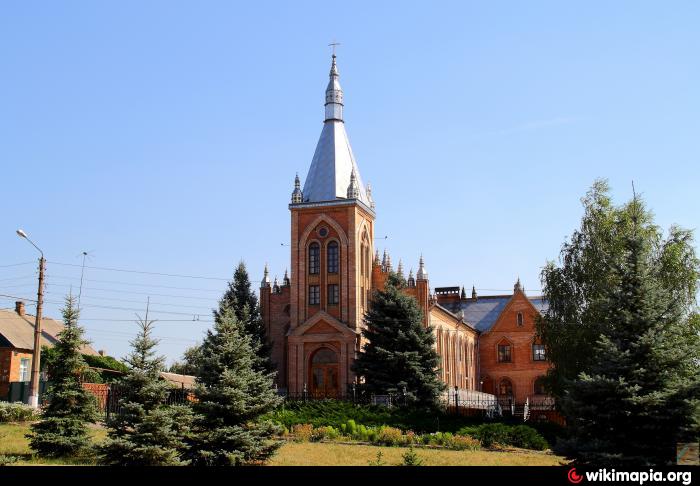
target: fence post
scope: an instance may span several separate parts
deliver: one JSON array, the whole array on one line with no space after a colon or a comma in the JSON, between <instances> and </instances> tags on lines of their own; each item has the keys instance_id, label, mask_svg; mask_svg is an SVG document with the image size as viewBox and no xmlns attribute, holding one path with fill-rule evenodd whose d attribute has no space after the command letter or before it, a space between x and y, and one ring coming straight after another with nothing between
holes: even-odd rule
<instances>
[{"instance_id":1,"label":"fence post","mask_svg":"<svg viewBox=\"0 0 700 486\"><path fill-rule=\"evenodd\" d=\"M458 388L456 384L454 388L455 392L455 407L456 415L459 415L459 401Z\"/></svg>"}]
</instances>

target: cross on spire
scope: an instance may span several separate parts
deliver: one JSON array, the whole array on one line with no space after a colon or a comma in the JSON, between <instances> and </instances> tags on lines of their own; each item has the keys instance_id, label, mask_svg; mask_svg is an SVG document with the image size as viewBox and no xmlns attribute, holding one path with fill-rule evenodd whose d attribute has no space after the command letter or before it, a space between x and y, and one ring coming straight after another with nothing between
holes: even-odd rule
<instances>
[{"instance_id":1,"label":"cross on spire","mask_svg":"<svg viewBox=\"0 0 700 486\"><path fill-rule=\"evenodd\" d=\"M332 47L332 54L334 58L336 54L336 46L342 45L338 42L335 41L327 45L331 47Z\"/></svg>"}]
</instances>

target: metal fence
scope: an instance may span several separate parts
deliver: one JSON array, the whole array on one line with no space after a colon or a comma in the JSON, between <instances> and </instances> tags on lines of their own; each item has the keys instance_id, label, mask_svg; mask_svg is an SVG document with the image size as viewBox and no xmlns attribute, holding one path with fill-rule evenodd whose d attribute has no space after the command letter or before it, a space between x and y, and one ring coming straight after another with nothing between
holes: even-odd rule
<instances>
[{"instance_id":1,"label":"metal fence","mask_svg":"<svg viewBox=\"0 0 700 486\"><path fill-rule=\"evenodd\" d=\"M127 387L112 384L102 388L89 390L94 394L97 399L98 410L104 415L105 419L109 419L111 416L120 414L122 410L122 400L127 394ZM189 390L182 388L173 388L167 393L164 403L168 405L182 405L191 403L193 400L193 395Z\"/></svg>"}]
</instances>

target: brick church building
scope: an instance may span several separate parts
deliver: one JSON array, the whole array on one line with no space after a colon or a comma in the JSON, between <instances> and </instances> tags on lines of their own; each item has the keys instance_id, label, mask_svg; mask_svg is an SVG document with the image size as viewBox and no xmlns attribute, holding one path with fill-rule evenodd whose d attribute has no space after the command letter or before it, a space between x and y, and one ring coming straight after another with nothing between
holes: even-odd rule
<instances>
[{"instance_id":1,"label":"brick church building","mask_svg":"<svg viewBox=\"0 0 700 486\"><path fill-rule=\"evenodd\" d=\"M364 185L347 136L343 115L343 92L340 86L336 58L333 54L329 81L325 94L325 122L303 188L297 174L289 206L291 217L291 272L285 272L282 282L271 282L266 265L260 291L261 312L272 347L272 358L278 369L277 386L293 394L305 392L325 396L344 395L356 378L350 367L363 346L363 317L368 307L373 289L383 288L389 272L393 270L390 255L385 251L381 259L375 246L375 206L369 184ZM415 298L423 312L425 326L431 326L436 338L436 349L441 358L440 378L452 389L483 391L519 403L544 393L540 379L547 371L544 348L535 341L534 324L537 313L543 310L545 303L539 298L529 298L517 282L511 295L477 296L474 288L469 299L461 287L447 287L431 289L427 269L421 255L416 274L409 273L404 291ZM401 274L404 270L400 261L396 270Z\"/></svg>"}]
</instances>

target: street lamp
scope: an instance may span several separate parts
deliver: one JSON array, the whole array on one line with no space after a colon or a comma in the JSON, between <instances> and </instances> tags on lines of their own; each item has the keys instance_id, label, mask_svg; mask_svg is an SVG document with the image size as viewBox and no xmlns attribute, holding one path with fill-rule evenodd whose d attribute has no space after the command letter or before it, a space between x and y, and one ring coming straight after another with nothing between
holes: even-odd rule
<instances>
[{"instance_id":1,"label":"street lamp","mask_svg":"<svg viewBox=\"0 0 700 486\"><path fill-rule=\"evenodd\" d=\"M43 252L28 236L21 228L16 231L18 236L25 239L35 247L40 252L41 256L39 260L39 278L37 296L37 306L36 311L33 356L31 370L31 378L29 392L29 405L35 408L39 408L39 391L41 348L41 327L43 296L43 287L45 260Z\"/></svg>"}]
</instances>

